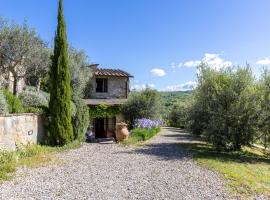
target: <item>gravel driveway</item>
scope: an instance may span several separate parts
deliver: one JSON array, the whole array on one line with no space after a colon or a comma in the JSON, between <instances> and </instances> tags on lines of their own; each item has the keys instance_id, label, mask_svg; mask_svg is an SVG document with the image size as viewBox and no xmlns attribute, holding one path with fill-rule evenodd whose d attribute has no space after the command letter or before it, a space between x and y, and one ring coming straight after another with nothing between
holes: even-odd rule
<instances>
[{"instance_id":1,"label":"gravel driveway","mask_svg":"<svg viewBox=\"0 0 270 200\"><path fill-rule=\"evenodd\" d=\"M224 182L214 173L198 166L191 160L188 157L185 152L178 147L176 143L189 139L186 135L171 128L163 129L161 134L150 140L148 144L142 147L125 147L115 144L86 144L81 148L58 154L57 157L63 160L62 164L54 165L32 169L23 168L18 171L18 177L12 181L6 182L0 186L0 199L25 199L29 200L34 199L97 199L99 200L106 199L110 200L115 199L194 199L228 199L224 187Z\"/></svg>"}]
</instances>

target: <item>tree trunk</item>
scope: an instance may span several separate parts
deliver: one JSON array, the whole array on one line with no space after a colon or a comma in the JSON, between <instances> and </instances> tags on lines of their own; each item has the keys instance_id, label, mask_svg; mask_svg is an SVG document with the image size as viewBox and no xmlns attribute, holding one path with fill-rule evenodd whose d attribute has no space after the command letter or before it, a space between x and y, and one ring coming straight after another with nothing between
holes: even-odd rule
<instances>
[{"instance_id":1,"label":"tree trunk","mask_svg":"<svg viewBox=\"0 0 270 200\"><path fill-rule=\"evenodd\" d=\"M13 83L13 95L17 96L18 90L18 77L15 75L13 75L14 80Z\"/></svg>"},{"instance_id":2,"label":"tree trunk","mask_svg":"<svg viewBox=\"0 0 270 200\"><path fill-rule=\"evenodd\" d=\"M39 92L40 92L41 78L37 78L36 87L36 91Z\"/></svg>"}]
</instances>

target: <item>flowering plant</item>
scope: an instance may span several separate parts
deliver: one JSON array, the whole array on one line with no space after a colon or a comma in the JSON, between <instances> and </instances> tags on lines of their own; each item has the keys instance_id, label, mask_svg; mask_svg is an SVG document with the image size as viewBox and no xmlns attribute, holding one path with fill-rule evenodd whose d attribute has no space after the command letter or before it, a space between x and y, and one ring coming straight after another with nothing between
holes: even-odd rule
<instances>
[{"instance_id":1,"label":"flowering plant","mask_svg":"<svg viewBox=\"0 0 270 200\"><path fill-rule=\"evenodd\" d=\"M164 125L164 121L162 119L150 120L152 119L141 118L143 119L139 119L135 120L135 122L134 127L137 128L144 128L148 129L152 128L156 128Z\"/></svg>"}]
</instances>

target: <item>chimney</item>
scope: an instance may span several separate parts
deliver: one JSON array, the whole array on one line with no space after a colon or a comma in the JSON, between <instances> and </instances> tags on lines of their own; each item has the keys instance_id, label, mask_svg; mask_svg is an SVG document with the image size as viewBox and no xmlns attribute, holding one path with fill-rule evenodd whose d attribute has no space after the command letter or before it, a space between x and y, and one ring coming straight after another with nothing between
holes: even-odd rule
<instances>
[{"instance_id":1,"label":"chimney","mask_svg":"<svg viewBox=\"0 0 270 200\"><path fill-rule=\"evenodd\" d=\"M98 69L99 64L90 64L88 67L92 69L94 71L96 71L97 67Z\"/></svg>"}]
</instances>

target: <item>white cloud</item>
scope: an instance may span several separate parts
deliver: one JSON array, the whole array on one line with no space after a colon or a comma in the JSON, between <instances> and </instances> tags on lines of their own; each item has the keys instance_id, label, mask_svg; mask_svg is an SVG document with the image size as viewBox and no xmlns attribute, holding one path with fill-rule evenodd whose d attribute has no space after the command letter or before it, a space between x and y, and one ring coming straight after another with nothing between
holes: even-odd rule
<instances>
[{"instance_id":1,"label":"white cloud","mask_svg":"<svg viewBox=\"0 0 270 200\"><path fill-rule=\"evenodd\" d=\"M167 86L167 89L170 91L189 91L195 89L197 85L197 82L193 81L189 81L187 82L182 84L176 85Z\"/></svg>"},{"instance_id":2,"label":"white cloud","mask_svg":"<svg viewBox=\"0 0 270 200\"><path fill-rule=\"evenodd\" d=\"M155 88L155 84L149 83L151 84L136 84L131 86L130 89L132 90L139 91L143 90L147 88L151 88L151 89Z\"/></svg>"},{"instance_id":3,"label":"white cloud","mask_svg":"<svg viewBox=\"0 0 270 200\"><path fill-rule=\"evenodd\" d=\"M191 68L192 67L196 67L203 62L204 63L206 63L210 67L218 70L224 67L227 67L232 66L232 62L230 61L225 60L222 58L221 58L219 54L214 54L206 53L202 59L200 60L193 60L185 62L183 65L185 67Z\"/></svg>"},{"instance_id":4,"label":"white cloud","mask_svg":"<svg viewBox=\"0 0 270 200\"><path fill-rule=\"evenodd\" d=\"M261 65L269 65L270 63L270 59L267 57L263 59L257 61L256 64Z\"/></svg>"},{"instance_id":5,"label":"white cloud","mask_svg":"<svg viewBox=\"0 0 270 200\"><path fill-rule=\"evenodd\" d=\"M202 62L198 60L194 61L191 61L185 62L183 66L190 68L192 67L196 67Z\"/></svg>"},{"instance_id":6,"label":"white cloud","mask_svg":"<svg viewBox=\"0 0 270 200\"><path fill-rule=\"evenodd\" d=\"M152 75L154 76L161 77L166 75L166 73L163 69L159 68L155 68L151 70Z\"/></svg>"}]
</instances>

